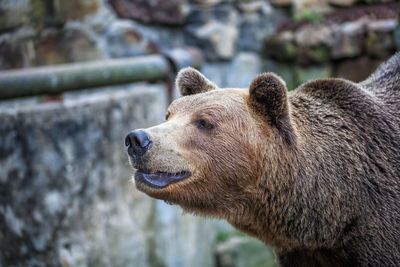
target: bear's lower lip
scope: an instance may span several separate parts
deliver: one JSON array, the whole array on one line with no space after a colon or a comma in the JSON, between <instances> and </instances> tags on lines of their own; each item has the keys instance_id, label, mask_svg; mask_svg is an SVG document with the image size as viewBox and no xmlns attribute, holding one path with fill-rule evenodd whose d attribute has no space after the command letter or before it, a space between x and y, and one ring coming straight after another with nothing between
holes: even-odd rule
<instances>
[{"instance_id":1,"label":"bear's lower lip","mask_svg":"<svg viewBox=\"0 0 400 267\"><path fill-rule=\"evenodd\" d=\"M184 179L190 176L190 172L186 171L182 171L177 173L155 172L148 172L141 170L137 170L135 174L135 180L138 181L143 182L148 185L155 188L163 188L173 183L175 183Z\"/></svg>"}]
</instances>

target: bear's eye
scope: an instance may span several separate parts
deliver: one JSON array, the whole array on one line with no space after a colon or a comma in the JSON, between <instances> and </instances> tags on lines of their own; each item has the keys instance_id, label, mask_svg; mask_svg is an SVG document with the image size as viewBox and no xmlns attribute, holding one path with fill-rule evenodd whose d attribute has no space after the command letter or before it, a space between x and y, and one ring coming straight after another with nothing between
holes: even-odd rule
<instances>
[{"instance_id":1,"label":"bear's eye","mask_svg":"<svg viewBox=\"0 0 400 267\"><path fill-rule=\"evenodd\" d=\"M204 119L199 119L195 121L195 124L198 129L205 130L210 130L214 128L214 125L208 121Z\"/></svg>"},{"instance_id":2,"label":"bear's eye","mask_svg":"<svg viewBox=\"0 0 400 267\"><path fill-rule=\"evenodd\" d=\"M165 115L165 120L169 120L168 119L170 115L170 111L167 111Z\"/></svg>"}]
</instances>

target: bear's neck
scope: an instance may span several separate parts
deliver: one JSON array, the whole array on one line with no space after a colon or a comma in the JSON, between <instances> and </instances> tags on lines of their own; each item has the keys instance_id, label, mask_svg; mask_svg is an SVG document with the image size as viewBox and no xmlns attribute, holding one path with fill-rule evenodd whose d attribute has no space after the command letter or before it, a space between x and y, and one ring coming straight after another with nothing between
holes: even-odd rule
<instances>
[{"instance_id":1,"label":"bear's neck","mask_svg":"<svg viewBox=\"0 0 400 267\"><path fill-rule=\"evenodd\" d=\"M230 223L240 230L256 237L278 249L289 250L309 248L310 250L335 247L341 232L350 225L357 207L350 204L352 199L356 198L352 191L336 185L339 180L323 170L324 166L333 162L326 162L330 155L326 157L322 155L321 149L311 133L316 129L307 129L307 125L311 125L306 116L296 112L296 107L292 106L292 115L291 122L296 132L296 148L287 149L277 146L275 153L280 156L267 163L258 191L259 195L253 198L253 206L248 208L248 214L240 219L236 218L228 219ZM335 168L342 168L337 163Z\"/></svg>"},{"instance_id":2,"label":"bear's neck","mask_svg":"<svg viewBox=\"0 0 400 267\"><path fill-rule=\"evenodd\" d=\"M311 203L307 200L305 193L295 189L295 184L301 184L301 180L304 180L301 164L301 159L297 153L293 151L293 154L285 154L286 159L281 159L281 162L291 162L286 166L280 166L271 171L274 168L269 168L261 179L262 183L259 186L259 195L251 197L254 202L248 208L248 213L238 218L227 219L231 224L240 230L261 240L265 243L279 249L285 249L289 250L298 247L303 247L303 242L302 238L298 238L300 233L304 233L309 232L310 222L305 222L304 212L313 208ZM277 177L284 177L284 179L277 179Z\"/></svg>"}]
</instances>

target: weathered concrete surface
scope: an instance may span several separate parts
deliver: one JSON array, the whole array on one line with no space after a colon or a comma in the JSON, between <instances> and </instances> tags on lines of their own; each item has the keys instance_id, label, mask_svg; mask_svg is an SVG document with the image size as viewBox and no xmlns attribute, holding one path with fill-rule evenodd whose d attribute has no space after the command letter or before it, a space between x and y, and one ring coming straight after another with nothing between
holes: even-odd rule
<instances>
[{"instance_id":1,"label":"weathered concrete surface","mask_svg":"<svg viewBox=\"0 0 400 267\"><path fill-rule=\"evenodd\" d=\"M140 127L147 127L163 119L166 102L164 86L135 86L127 89L66 95L64 103L56 103L35 105L30 101L0 103L0 266L115 266L169 266L210 266L212 260L211 245L206 235L210 233L205 222L190 216L182 217L177 207L165 207L136 190L130 179L132 173L124 149L123 138L129 130ZM199 254L195 257L184 253L188 251Z\"/></svg>"},{"instance_id":2,"label":"weathered concrete surface","mask_svg":"<svg viewBox=\"0 0 400 267\"><path fill-rule=\"evenodd\" d=\"M175 206L171 206L163 202L157 201L156 208L156 224L153 232L155 236L156 258L163 260L163 266L174 267L209 267L216 266L214 262L214 247L213 245L218 227L219 222L194 216L187 214L183 214L182 209Z\"/></svg>"},{"instance_id":3,"label":"weathered concrete surface","mask_svg":"<svg viewBox=\"0 0 400 267\"><path fill-rule=\"evenodd\" d=\"M6 266L125 266L136 263L138 267L148 258L149 249L146 244L146 228L149 222L154 204L135 191L129 180L131 174L123 150L123 136L129 129L146 126L159 121L161 112L156 111L165 108L163 94L159 92L162 88L134 89L113 95L96 96L76 103L68 101L64 104L51 104L28 108L21 108L2 112L0 116L0 165L1 201L0 206L1 236L1 262Z\"/></svg>"}]
</instances>

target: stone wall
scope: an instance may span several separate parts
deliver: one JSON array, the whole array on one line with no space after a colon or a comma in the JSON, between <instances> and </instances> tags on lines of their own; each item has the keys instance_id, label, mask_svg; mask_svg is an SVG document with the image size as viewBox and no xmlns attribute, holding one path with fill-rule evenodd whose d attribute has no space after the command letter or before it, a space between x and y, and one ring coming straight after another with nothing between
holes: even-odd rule
<instances>
[{"instance_id":1,"label":"stone wall","mask_svg":"<svg viewBox=\"0 0 400 267\"><path fill-rule=\"evenodd\" d=\"M161 202L153 200L136 190L131 180L132 170L128 163L123 144L124 135L132 129L157 124L163 119L167 99L165 86L134 85L119 89L98 90L94 92L66 94L63 103L38 104L32 99L0 103L0 213L0 266L116 266L152 266L178 267L183 266L213 266L213 254L212 247L214 232L211 221L187 215L182 215L180 210Z\"/></svg>"},{"instance_id":2,"label":"stone wall","mask_svg":"<svg viewBox=\"0 0 400 267\"><path fill-rule=\"evenodd\" d=\"M227 73L241 64L237 62L250 56L254 58L253 65L254 73L264 71L274 71L283 76L291 89L306 80L326 76L334 76L343 77L358 81L364 78L381 62L399 49L400 45L398 20L400 12L400 3L383 0L270 0L156 0L152 1L134 0L77 0L65 1L53 0L49 1L41 0L3 0L0 4L1 23L0 30L0 69L6 69L42 65L56 64L96 59L135 56L166 51L174 47L195 46L202 50L206 59L206 66L213 70L215 78L222 82L219 86L228 86L232 76ZM245 78L245 82L234 86L247 86L249 81ZM364 68L353 68L358 65Z\"/></svg>"},{"instance_id":3,"label":"stone wall","mask_svg":"<svg viewBox=\"0 0 400 267\"><path fill-rule=\"evenodd\" d=\"M312 78L316 78L320 76L330 76L341 77L356 81L360 81L364 79L384 60L399 50L399 27L398 23L400 11L400 3L389 3L366 6L355 6L350 8L338 9L317 17L316 13L311 13L309 18L297 21L287 21L280 25L276 33L265 40L264 53L267 58L271 59L272 67L277 69L292 88ZM291 67L284 67L285 64ZM318 20L317 24L314 20Z\"/></svg>"}]
</instances>

